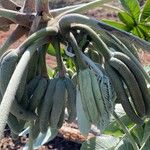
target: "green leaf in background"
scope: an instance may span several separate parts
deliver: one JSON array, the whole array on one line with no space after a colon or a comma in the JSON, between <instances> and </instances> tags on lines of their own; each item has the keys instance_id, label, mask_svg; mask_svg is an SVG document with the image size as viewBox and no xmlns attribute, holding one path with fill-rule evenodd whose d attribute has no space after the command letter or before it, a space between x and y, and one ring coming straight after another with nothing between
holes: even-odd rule
<instances>
[{"instance_id":1,"label":"green leaf in background","mask_svg":"<svg viewBox=\"0 0 150 150\"><path fill-rule=\"evenodd\" d=\"M102 21L114 27L121 29L121 30L130 31L130 29L124 24L123 23L110 20L103 19L105 20Z\"/></svg>"},{"instance_id":2,"label":"green leaf in background","mask_svg":"<svg viewBox=\"0 0 150 150\"><path fill-rule=\"evenodd\" d=\"M111 149L113 150L119 142L120 140L121 139L112 136L106 135L102 135L100 136L94 137L90 139L83 143L80 150L111 150Z\"/></svg>"},{"instance_id":3,"label":"green leaf in background","mask_svg":"<svg viewBox=\"0 0 150 150\"><path fill-rule=\"evenodd\" d=\"M132 17L132 19L133 17L135 21L138 22L139 20L140 12L140 8L138 0L119 0L124 8Z\"/></svg>"},{"instance_id":4,"label":"green leaf in background","mask_svg":"<svg viewBox=\"0 0 150 150\"><path fill-rule=\"evenodd\" d=\"M121 21L128 26L130 30L133 28L135 23L134 22L133 18L126 12L120 12L119 11L118 16L120 20Z\"/></svg>"},{"instance_id":5,"label":"green leaf in background","mask_svg":"<svg viewBox=\"0 0 150 150\"><path fill-rule=\"evenodd\" d=\"M47 66L47 72L49 77L53 77L54 76L54 72L55 72L47 63L46 68Z\"/></svg>"},{"instance_id":6,"label":"green leaf in background","mask_svg":"<svg viewBox=\"0 0 150 150\"><path fill-rule=\"evenodd\" d=\"M53 56L57 55L56 54L55 50L52 44L49 44L48 48L47 53Z\"/></svg>"},{"instance_id":7,"label":"green leaf in background","mask_svg":"<svg viewBox=\"0 0 150 150\"><path fill-rule=\"evenodd\" d=\"M139 29L137 25L136 28L135 26L131 32L133 34L143 39L144 39L145 36L143 34Z\"/></svg>"},{"instance_id":8,"label":"green leaf in background","mask_svg":"<svg viewBox=\"0 0 150 150\"><path fill-rule=\"evenodd\" d=\"M139 30L143 33L144 37L145 40L150 41L150 26L145 24L139 24L138 26Z\"/></svg>"},{"instance_id":9,"label":"green leaf in background","mask_svg":"<svg viewBox=\"0 0 150 150\"><path fill-rule=\"evenodd\" d=\"M147 0L142 10L140 20L143 21L149 17L150 15L150 0Z\"/></svg>"},{"instance_id":10,"label":"green leaf in background","mask_svg":"<svg viewBox=\"0 0 150 150\"><path fill-rule=\"evenodd\" d=\"M128 141L124 139L123 141L122 139L114 150L134 150L131 144L130 145L130 141L129 143Z\"/></svg>"}]
</instances>

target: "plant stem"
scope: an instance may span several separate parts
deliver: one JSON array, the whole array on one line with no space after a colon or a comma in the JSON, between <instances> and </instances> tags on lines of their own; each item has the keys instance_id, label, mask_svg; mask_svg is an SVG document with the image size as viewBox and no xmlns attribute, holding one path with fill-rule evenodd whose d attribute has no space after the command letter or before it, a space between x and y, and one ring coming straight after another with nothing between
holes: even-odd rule
<instances>
[{"instance_id":1,"label":"plant stem","mask_svg":"<svg viewBox=\"0 0 150 150\"><path fill-rule=\"evenodd\" d=\"M28 150L33 150L33 141L32 134L33 126L33 122L32 120L29 124L30 128L29 129L29 146Z\"/></svg>"},{"instance_id":2,"label":"plant stem","mask_svg":"<svg viewBox=\"0 0 150 150\"><path fill-rule=\"evenodd\" d=\"M3 8L12 10L17 11L19 11L21 8L21 6L20 6L11 0L0 0L0 4Z\"/></svg>"},{"instance_id":3,"label":"plant stem","mask_svg":"<svg viewBox=\"0 0 150 150\"><path fill-rule=\"evenodd\" d=\"M67 37L67 40L73 49L76 57L75 57L77 65L79 68L79 69L83 70L87 68L86 64L85 63L82 58L80 50L80 47L79 47L75 38L73 34L71 33L69 33Z\"/></svg>"},{"instance_id":4,"label":"plant stem","mask_svg":"<svg viewBox=\"0 0 150 150\"><path fill-rule=\"evenodd\" d=\"M10 46L12 44L15 42L26 33L28 32L28 28L18 25L17 25L15 30L10 34L0 49L0 56L2 56L2 55Z\"/></svg>"},{"instance_id":5,"label":"plant stem","mask_svg":"<svg viewBox=\"0 0 150 150\"><path fill-rule=\"evenodd\" d=\"M78 7L71 10L69 10L65 12L64 12L63 16L64 14L73 13L85 13L87 11L96 7L98 7L108 2L113 1L111 0L97 0L90 2L82 5Z\"/></svg>"},{"instance_id":6,"label":"plant stem","mask_svg":"<svg viewBox=\"0 0 150 150\"><path fill-rule=\"evenodd\" d=\"M30 27L30 25L35 16L35 14L31 13L30 14L18 12L11 10L4 9L0 8L0 16L8 19L17 24L19 24L23 26Z\"/></svg>"},{"instance_id":7,"label":"plant stem","mask_svg":"<svg viewBox=\"0 0 150 150\"><path fill-rule=\"evenodd\" d=\"M140 150L137 144L134 139L130 133L128 129L120 119L116 113L114 112L113 111L113 115L117 122L121 127L124 132L127 136L129 141L132 145L134 149L135 150Z\"/></svg>"},{"instance_id":8,"label":"plant stem","mask_svg":"<svg viewBox=\"0 0 150 150\"><path fill-rule=\"evenodd\" d=\"M80 25L75 25L71 28L74 28L78 30L81 30L85 32L85 34L88 34L92 39L94 45L95 45L97 52L103 55L106 60L109 60L110 59L112 55L108 47L107 46L97 34L97 33L88 26L79 24Z\"/></svg>"},{"instance_id":9,"label":"plant stem","mask_svg":"<svg viewBox=\"0 0 150 150\"><path fill-rule=\"evenodd\" d=\"M49 4L48 0L36 0L36 5L35 3L36 8L36 12L39 14L42 14L40 13L45 12L47 15L49 12Z\"/></svg>"},{"instance_id":10,"label":"plant stem","mask_svg":"<svg viewBox=\"0 0 150 150\"><path fill-rule=\"evenodd\" d=\"M106 32L107 31L112 34L117 36L117 37L125 40L128 41L129 44L133 44L134 43L139 49L139 47L143 49L144 50L149 52L150 50L150 43L136 36L132 35L129 33L116 28L106 24L106 23L100 21L93 18L89 18L89 17L77 14L68 14L64 16L59 20L59 24L62 28L65 27L69 26L74 23L79 24L85 24L95 29L96 30L102 30Z\"/></svg>"}]
</instances>

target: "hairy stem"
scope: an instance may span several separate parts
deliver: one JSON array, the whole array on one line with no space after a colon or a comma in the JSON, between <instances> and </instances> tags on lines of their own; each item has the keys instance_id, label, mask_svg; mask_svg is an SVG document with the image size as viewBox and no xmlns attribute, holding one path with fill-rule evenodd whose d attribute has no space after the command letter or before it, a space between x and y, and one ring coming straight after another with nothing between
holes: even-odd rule
<instances>
[{"instance_id":1,"label":"hairy stem","mask_svg":"<svg viewBox=\"0 0 150 150\"><path fill-rule=\"evenodd\" d=\"M3 8L11 10L18 11L21 9L21 6L14 2L15 1L9 0L0 0L0 3Z\"/></svg>"},{"instance_id":2,"label":"hairy stem","mask_svg":"<svg viewBox=\"0 0 150 150\"><path fill-rule=\"evenodd\" d=\"M16 25L16 28L8 37L0 49L0 56L15 42L21 37L28 32L28 28L20 26L19 24L17 27Z\"/></svg>"},{"instance_id":3,"label":"hairy stem","mask_svg":"<svg viewBox=\"0 0 150 150\"><path fill-rule=\"evenodd\" d=\"M73 34L72 33L68 33L67 36L67 40L73 49L74 52L76 57L75 57L77 65L79 68L80 69L82 70L87 68L86 64L85 63L82 58L80 48L78 45L78 44Z\"/></svg>"},{"instance_id":4,"label":"hairy stem","mask_svg":"<svg viewBox=\"0 0 150 150\"><path fill-rule=\"evenodd\" d=\"M89 17L77 14L68 14L64 16L59 20L60 25L64 27L69 26L74 23L85 24L97 30L101 30L108 31L113 34L117 36L119 38L121 38L127 41L128 41L129 44L133 44L133 43L138 47L143 48L141 49L148 51L149 53L150 49L150 43L144 40L143 40L136 36L132 35L129 33L116 28L106 24L106 23L100 21L93 18L89 18Z\"/></svg>"},{"instance_id":5,"label":"hairy stem","mask_svg":"<svg viewBox=\"0 0 150 150\"><path fill-rule=\"evenodd\" d=\"M38 14L42 14L40 13L45 12L47 15L49 12L49 4L48 0L36 0L36 11Z\"/></svg>"},{"instance_id":6,"label":"hairy stem","mask_svg":"<svg viewBox=\"0 0 150 150\"><path fill-rule=\"evenodd\" d=\"M35 14L31 13L30 14L28 13L29 14L25 13L17 12L12 10L4 9L0 8L0 16L8 19L17 24L19 24L23 26L30 27L30 25L35 16Z\"/></svg>"}]
</instances>

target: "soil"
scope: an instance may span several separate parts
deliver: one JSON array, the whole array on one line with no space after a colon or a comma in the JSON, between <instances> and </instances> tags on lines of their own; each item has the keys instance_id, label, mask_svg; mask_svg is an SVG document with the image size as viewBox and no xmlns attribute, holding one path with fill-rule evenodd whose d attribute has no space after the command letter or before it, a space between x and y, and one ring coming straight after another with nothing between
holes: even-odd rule
<instances>
[{"instance_id":1,"label":"soil","mask_svg":"<svg viewBox=\"0 0 150 150\"><path fill-rule=\"evenodd\" d=\"M70 125L66 123L65 122L63 126L60 130L58 135L55 139L51 141L47 144L43 146L41 146L40 150L79 150L81 146L81 143L87 139L81 135L77 127L77 123L73 123ZM12 139L10 135L10 131L8 127L6 127L5 132L5 138L0 141L0 150L21 150L23 146L24 146L28 139L28 137L18 137L20 138L15 141L13 140ZM117 11L106 8L95 8L97 9L90 10L86 13L84 14L92 17L96 17L98 19L109 19L118 20L117 15ZM58 0L54 2L54 0L53 0L51 4L50 5L51 8L63 7L67 5L77 4L82 3L89 1L90 0L81 0L77 1L73 0L67 0L67 2L66 4L66 0ZM139 54L141 61L143 64L144 65L150 65L150 53L145 52L141 51ZM8 32L0 32L0 45L2 45L2 44L8 36L13 30L15 26L13 24ZM47 56L47 63L50 64L51 67L55 67L56 64L55 59L56 58L52 57ZM11 48L15 48L26 38L24 37L23 37L15 43L13 45ZM112 1L110 4L114 5L112 6L120 7L120 5L116 2ZM89 138L95 135L97 133L92 132L91 133L88 138Z\"/></svg>"}]
</instances>

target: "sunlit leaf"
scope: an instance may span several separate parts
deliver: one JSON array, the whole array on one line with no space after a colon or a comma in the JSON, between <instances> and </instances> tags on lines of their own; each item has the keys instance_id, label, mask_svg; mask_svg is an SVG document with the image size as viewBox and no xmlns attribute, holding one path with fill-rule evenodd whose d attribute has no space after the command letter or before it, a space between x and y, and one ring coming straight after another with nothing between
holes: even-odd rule
<instances>
[{"instance_id":1,"label":"sunlit leaf","mask_svg":"<svg viewBox=\"0 0 150 150\"><path fill-rule=\"evenodd\" d=\"M145 3L144 7L143 7L141 15L140 20L143 21L149 17L150 15L150 0L147 0Z\"/></svg>"},{"instance_id":2,"label":"sunlit leaf","mask_svg":"<svg viewBox=\"0 0 150 150\"><path fill-rule=\"evenodd\" d=\"M134 21L130 15L126 12L120 12L119 11L118 16L120 20L121 21L125 24L130 28L132 29L135 24Z\"/></svg>"},{"instance_id":3,"label":"sunlit leaf","mask_svg":"<svg viewBox=\"0 0 150 150\"><path fill-rule=\"evenodd\" d=\"M129 28L124 24L120 22L109 20L104 19L103 21L108 24L114 27L121 29L121 30L130 31L130 28Z\"/></svg>"},{"instance_id":4,"label":"sunlit leaf","mask_svg":"<svg viewBox=\"0 0 150 150\"><path fill-rule=\"evenodd\" d=\"M132 19L133 17L135 21L138 22L139 20L140 12L140 8L138 0L119 0L124 8L132 17Z\"/></svg>"}]
</instances>

